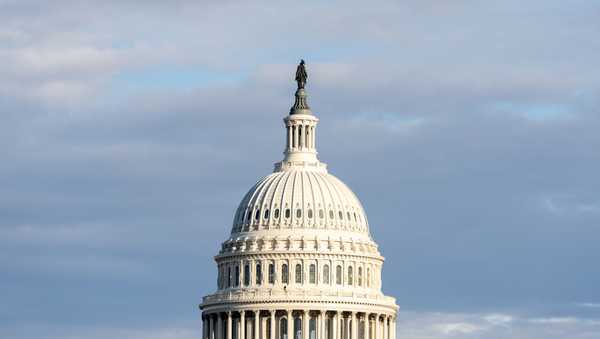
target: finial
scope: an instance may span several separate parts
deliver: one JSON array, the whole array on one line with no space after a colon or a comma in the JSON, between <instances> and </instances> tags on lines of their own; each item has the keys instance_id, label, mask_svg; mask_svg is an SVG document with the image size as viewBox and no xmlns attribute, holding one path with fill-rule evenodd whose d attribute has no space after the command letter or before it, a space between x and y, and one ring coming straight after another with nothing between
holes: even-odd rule
<instances>
[{"instance_id":1,"label":"finial","mask_svg":"<svg viewBox=\"0 0 600 339\"><path fill-rule=\"evenodd\" d=\"M306 93L304 89L306 82L308 78L307 72L305 66L305 61L302 59L297 67L295 79L297 83L297 90L295 94L295 102L290 111L290 114L312 114L306 100Z\"/></svg>"},{"instance_id":2,"label":"finial","mask_svg":"<svg viewBox=\"0 0 600 339\"><path fill-rule=\"evenodd\" d=\"M304 89L308 77L305 66L305 62L302 58L297 68L296 75L295 79L298 85L298 89Z\"/></svg>"}]
</instances>

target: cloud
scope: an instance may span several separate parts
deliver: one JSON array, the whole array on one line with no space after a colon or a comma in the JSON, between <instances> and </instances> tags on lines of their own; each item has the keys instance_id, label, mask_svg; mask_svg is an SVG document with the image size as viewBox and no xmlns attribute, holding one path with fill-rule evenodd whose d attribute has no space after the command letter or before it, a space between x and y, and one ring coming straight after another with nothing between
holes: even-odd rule
<instances>
[{"instance_id":1,"label":"cloud","mask_svg":"<svg viewBox=\"0 0 600 339\"><path fill-rule=\"evenodd\" d=\"M598 285L598 187L600 129L596 5L586 1L555 1L478 3L471 1L387 1L371 7L359 1L341 3L203 2L72 1L58 2L4 1L0 13L0 119L0 244L5 308L12 311L0 321L0 327L20 327L47 320L63 330L54 337L66 337L73 327L72 337L151 337L143 326L160 319L167 322L177 318L197 321L197 300L214 288L214 254L228 233L235 208L245 191L280 159L284 140L281 120L292 103L294 65L301 56L309 62L309 101L320 122L317 133L319 157L356 192L368 211L372 234L386 257L383 280L386 294L397 296L402 308L423 310L404 314L399 331L405 338L475 337L488 338L583 338L597 333L593 306L574 306L573 300L599 300ZM165 324L157 335L190 335L196 327ZM126 320L142 324L141 329L127 327ZM82 307L94 314L73 313Z\"/></svg>"}]
</instances>

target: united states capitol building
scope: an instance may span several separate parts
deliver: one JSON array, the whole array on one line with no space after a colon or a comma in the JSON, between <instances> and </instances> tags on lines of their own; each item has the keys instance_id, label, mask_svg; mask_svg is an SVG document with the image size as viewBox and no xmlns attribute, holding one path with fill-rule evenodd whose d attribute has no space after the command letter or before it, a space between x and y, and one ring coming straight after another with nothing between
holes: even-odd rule
<instances>
[{"instance_id":1,"label":"united states capitol building","mask_svg":"<svg viewBox=\"0 0 600 339\"><path fill-rule=\"evenodd\" d=\"M307 76L303 61L296 72L297 89L294 103L288 115L283 119L286 132L286 140L283 160L275 164L273 172L258 181L243 198L235 214L230 235L223 243L215 259L218 273L216 291L202 299L203 339L395 339L397 308L395 298L383 295L381 274L384 259L370 234L367 216L359 200L348 186L328 172L327 165L318 160L316 148L316 128L319 121L308 105L305 87Z\"/></svg>"}]
</instances>

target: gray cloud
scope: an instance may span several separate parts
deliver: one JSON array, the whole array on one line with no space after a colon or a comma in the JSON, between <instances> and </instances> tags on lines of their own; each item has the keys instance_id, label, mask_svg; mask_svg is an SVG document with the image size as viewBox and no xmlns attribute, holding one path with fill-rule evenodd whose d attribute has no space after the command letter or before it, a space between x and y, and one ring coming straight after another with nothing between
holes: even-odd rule
<instances>
[{"instance_id":1,"label":"gray cloud","mask_svg":"<svg viewBox=\"0 0 600 339\"><path fill-rule=\"evenodd\" d=\"M72 327L79 336L145 337L141 328L150 323L163 327L166 338L178 320L191 323L197 319L196 302L214 286L212 257L229 230L234 209L246 190L280 158L283 144L282 118L291 104L293 85L290 76L297 58L306 57L310 73L310 103L321 120L318 131L320 158L356 191L367 210L374 236L386 257L384 288L406 311L405 337L512 337L582 337L596 331L594 307L573 307L575 303L596 304L600 299L598 288L599 187L598 80L597 6L589 2L481 3L475 1L386 3L366 8L359 3L331 4L311 3L251 5L234 1L218 4L210 2L69 2L1 2L0 69L0 231L2 284L10 314L1 313L0 327L12 331L26 325L61 336ZM186 324L178 334L185 337L194 331ZM555 321L546 332L549 319L578 319L570 322ZM502 316L511 317L509 332Z\"/></svg>"}]
</instances>

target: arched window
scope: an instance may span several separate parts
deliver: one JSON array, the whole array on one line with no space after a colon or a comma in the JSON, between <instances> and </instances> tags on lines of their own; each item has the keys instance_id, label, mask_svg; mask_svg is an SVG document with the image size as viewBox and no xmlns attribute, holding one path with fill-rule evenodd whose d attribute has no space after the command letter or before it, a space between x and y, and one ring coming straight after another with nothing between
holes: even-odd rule
<instances>
[{"instance_id":1,"label":"arched window","mask_svg":"<svg viewBox=\"0 0 600 339\"><path fill-rule=\"evenodd\" d=\"M252 212L249 208L247 212L246 222L250 222L251 220Z\"/></svg>"},{"instance_id":2,"label":"arched window","mask_svg":"<svg viewBox=\"0 0 600 339\"><path fill-rule=\"evenodd\" d=\"M313 215L312 209L309 209L307 213L309 219L312 219Z\"/></svg>"},{"instance_id":3,"label":"arched window","mask_svg":"<svg viewBox=\"0 0 600 339\"><path fill-rule=\"evenodd\" d=\"M366 283L367 287L370 287L371 283L371 275L370 268L367 268L367 272Z\"/></svg>"},{"instance_id":4,"label":"arched window","mask_svg":"<svg viewBox=\"0 0 600 339\"><path fill-rule=\"evenodd\" d=\"M358 277L357 276L358 281L358 285L361 286L362 286L362 276L363 274L362 267L358 267L358 273L357 271Z\"/></svg>"},{"instance_id":5,"label":"arched window","mask_svg":"<svg viewBox=\"0 0 600 339\"><path fill-rule=\"evenodd\" d=\"M257 263L256 266L256 283L257 285L261 285L262 283L262 268L260 263Z\"/></svg>"},{"instance_id":6,"label":"arched window","mask_svg":"<svg viewBox=\"0 0 600 339\"><path fill-rule=\"evenodd\" d=\"M272 263L270 263L269 266L268 276L269 284L274 284L275 282L275 265Z\"/></svg>"},{"instance_id":7,"label":"arched window","mask_svg":"<svg viewBox=\"0 0 600 339\"><path fill-rule=\"evenodd\" d=\"M341 265L338 265L336 268L336 284L341 285L342 283L342 269Z\"/></svg>"},{"instance_id":8,"label":"arched window","mask_svg":"<svg viewBox=\"0 0 600 339\"><path fill-rule=\"evenodd\" d=\"M247 262L244 266L244 284L245 286L249 286L250 282L250 266Z\"/></svg>"},{"instance_id":9,"label":"arched window","mask_svg":"<svg viewBox=\"0 0 600 339\"><path fill-rule=\"evenodd\" d=\"M269 209L266 209L264 213L264 218L267 219L269 218Z\"/></svg>"},{"instance_id":10,"label":"arched window","mask_svg":"<svg viewBox=\"0 0 600 339\"><path fill-rule=\"evenodd\" d=\"M357 216L355 211L354 213L354 217L355 223L357 220Z\"/></svg>"},{"instance_id":11,"label":"arched window","mask_svg":"<svg viewBox=\"0 0 600 339\"><path fill-rule=\"evenodd\" d=\"M288 284L289 282L289 273L288 266L287 264L283 264L282 267L282 283L284 284Z\"/></svg>"},{"instance_id":12,"label":"arched window","mask_svg":"<svg viewBox=\"0 0 600 339\"><path fill-rule=\"evenodd\" d=\"M339 219L342 220L343 220L343 215L342 211L339 211L339 212L338 216L339 214Z\"/></svg>"},{"instance_id":13,"label":"arched window","mask_svg":"<svg viewBox=\"0 0 600 339\"><path fill-rule=\"evenodd\" d=\"M334 219L334 214L333 210L329 210L329 217L330 219Z\"/></svg>"},{"instance_id":14,"label":"arched window","mask_svg":"<svg viewBox=\"0 0 600 339\"><path fill-rule=\"evenodd\" d=\"M311 284L315 284L316 282L316 268L315 264L311 264L309 267L309 283Z\"/></svg>"},{"instance_id":15,"label":"arched window","mask_svg":"<svg viewBox=\"0 0 600 339\"><path fill-rule=\"evenodd\" d=\"M220 289L222 288L221 284L222 276L222 268L220 265L218 268L217 285L218 289Z\"/></svg>"},{"instance_id":16,"label":"arched window","mask_svg":"<svg viewBox=\"0 0 600 339\"><path fill-rule=\"evenodd\" d=\"M353 267L351 266L348 267L347 280L348 280L347 284L349 285L353 285Z\"/></svg>"},{"instance_id":17,"label":"arched window","mask_svg":"<svg viewBox=\"0 0 600 339\"><path fill-rule=\"evenodd\" d=\"M240 267L236 265L235 268L235 285L236 287L239 286L240 282Z\"/></svg>"},{"instance_id":18,"label":"arched window","mask_svg":"<svg viewBox=\"0 0 600 339\"><path fill-rule=\"evenodd\" d=\"M302 265L300 264L296 264L295 269L295 283L300 284L302 283Z\"/></svg>"},{"instance_id":19,"label":"arched window","mask_svg":"<svg viewBox=\"0 0 600 339\"><path fill-rule=\"evenodd\" d=\"M279 325L280 330L280 334L279 339L288 339L287 330L287 318L281 318L280 323L280 327Z\"/></svg>"},{"instance_id":20,"label":"arched window","mask_svg":"<svg viewBox=\"0 0 600 339\"><path fill-rule=\"evenodd\" d=\"M279 209L275 209L274 214L274 218L277 219L279 218Z\"/></svg>"},{"instance_id":21,"label":"arched window","mask_svg":"<svg viewBox=\"0 0 600 339\"><path fill-rule=\"evenodd\" d=\"M228 270L227 287L231 287L232 285L232 275L231 268L229 265Z\"/></svg>"},{"instance_id":22,"label":"arched window","mask_svg":"<svg viewBox=\"0 0 600 339\"><path fill-rule=\"evenodd\" d=\"M296 218L301 218L302 214L302 210L301 209L297 209L296 214Z\"/></svg>"},{"instance_id":23,"label":"arched window","mask_svg":"<svg viewBox=\"0 0 600 339\"><path fill-rule=\"evenodd\" d=\"M351 220L350 213L351 212L347 212L347 220L351 221L349 220Z\"/></svg>"},{"instance_id":24,"label":"arched window","mask_svg":"<svg viewBox=\"0 0 600 339\"><path fill-rule=\"evenodd\" d=\"M257 209L255 215L255 219L258 220L260 219L260 209Z\"/></svg>"},{"instance_id":25,"label":"arched window","mask_svg":"<svg viewBox=\"0 0 600 339\"><path fill-rule=\"evenodd\" d=\"M322 219L324 218L324 213L322 209L320 209L319 212L319 218Z\"/></svg>"},{"instance_id":26,"label":"arched window","mask_svg":"<svg viewBox=\"0 0 600 339\"><path fill-rule=\"evenodd\" d=\"M330 276L329 265L325 264L323 267L323 283L326 284L330 284Z\"/></svg>"},{"instance_id":27,"label":"arched window","mask_svg":"<svg viewBox=\"0 0 600 339\"><path fill-rule=\"evenodd\" d=\"M289 208L285 210L285 218L290 218L291 214L291 212Z\"/></svg>"}]
</instances>

